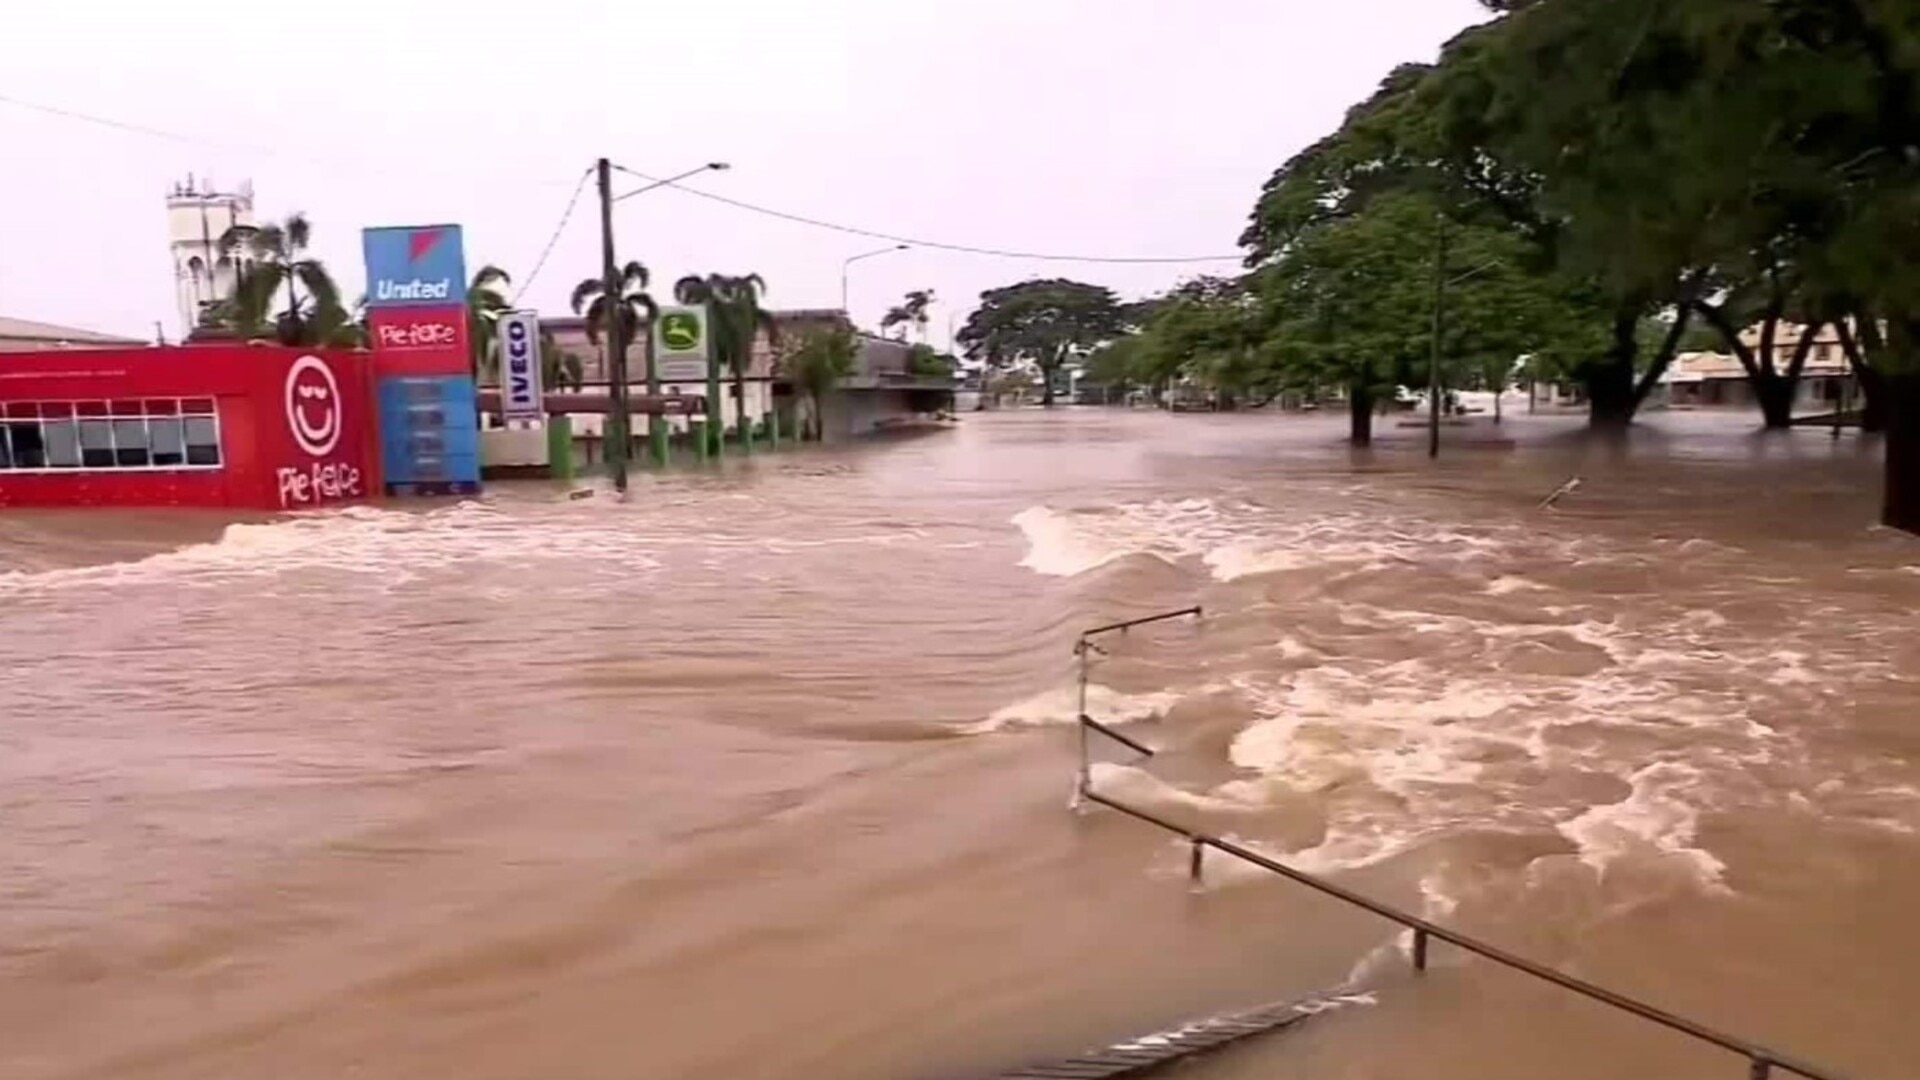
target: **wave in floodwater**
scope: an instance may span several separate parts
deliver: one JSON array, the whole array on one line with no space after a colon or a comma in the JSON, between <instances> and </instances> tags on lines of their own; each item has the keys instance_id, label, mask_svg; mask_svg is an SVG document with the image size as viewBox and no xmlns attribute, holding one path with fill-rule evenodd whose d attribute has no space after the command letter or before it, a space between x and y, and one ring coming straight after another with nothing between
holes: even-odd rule
<instances>
[{"instance_id":1,"label":"wave in floodwater","mask_svg":"<svg viewBox=\"0 0 1920 1080\"><path fill-rule=\"evenodd\" d=\"M1230 814L1294 813L1295 845L1267 848L1303 869L1326 872L1361 869L1448 840L1486 832L1554 837L1568 853L1538 856L1543 867L1605 876L1621 865L1672 876L1705 890L1726 890L1725 863L1702 836L1702 816L1793 804L1879 830L1908 831L1920 822L1920 801L1902 793L1900 762L1848 762L1838 778L1805 721L1844 706L1835 685L1886 677L1906 620L1865 620L1839 609L1808 617L1802 577L1755 578L1748 553L1704 540L1617 542L1543 521L1460 523L1370 510L1331 511L1316 499L1300 510L1237 499L1188 498L1062 509L1033 505L1012 517L1029 545L1021 565L1039 574L1073 579L1112 572L1140 558L1205 574L1210 613L1257 607L1256 629L1234 628L1234 647L1210 655L1200 677L1131 697L1099 687L1104 720L1160 720L1161 738L1180 743L1184 704L1229 699L1240 717L1230 738L1202 746L1228 774L1197 792L1159 781L1140 769L1114 765L1095 773L1104 790L1152 806ZM1734 623L1717 608L1736 597L1744 607L1777 607L1778 619ZM1699 580L1652 583L1653 568L1677 557ZM1625 595L1594 595L1591 583L1632 582Z\"/></svg>"},{"instance_id":2,"label":"wave in floodwater","mask_svg":"<svg viewBox=\"0 0 1920 1080\"><path fill-rule=\"evenodd\" d=\"M9 516L0 526L0 1030L0 1074L11 1080L524 1076L830 1076L973 1075L1210 1012L1403 971L1407 939L1211 854L1202 897L1187 895L1185 846L1113 815L1065 813L1080 702L1072 643L1084 626L1199 603L1206 615L1107 638L1090 671L1085 710L1159 750L1146 761L1104 746L1091 778L1099 790L1565 967L1711 1011L1841 1065L1912 1061L1910 953L1919 850L1920 561L1900 538L1868 530L1861 462L1820 440L1757 456L1743 430L1682 426L1639 456L1580 450L1565 427L1509 419L1523 449L1497 458L1348 455L1331 420L1078 411L973 417L939 436L648 476L625 501L504 484L477 501L242 520L164 512ZM1488 1028L1454 1016L1439 1034L1392 1003L1284 1043L1291 1071L1472 1078L1512 1070L1600 1080L1618 1035L1463 965L1449 977L1495 1005ZM1253 1049L1193 1070L1210 1077L1282 1071ZM1638 1072L1690 1076L1700 1063L1654 1045ZM1872 1032L1868 1056L1827 1055L1822 1032ZM1587 480L1551 513L1536 504L1574 472Z\"/></svg>"}]
</instances>

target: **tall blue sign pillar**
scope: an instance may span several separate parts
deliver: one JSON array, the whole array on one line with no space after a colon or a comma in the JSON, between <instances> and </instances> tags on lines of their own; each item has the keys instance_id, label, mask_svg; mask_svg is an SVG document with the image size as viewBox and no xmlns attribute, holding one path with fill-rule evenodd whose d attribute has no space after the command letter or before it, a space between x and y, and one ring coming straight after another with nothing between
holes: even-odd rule
<instances>
[{"instance_id":1,"label":"tall blue sign pillar","mask_svg":"<svg viewBox=\"0 0 1920 1080\"><path fill-rule=\"evenodd\" d=\"M479 491L480 474L477 397L470 357L466 310L466 280L461 230L456 224L363 229L369 330L375 365L383 474L389 495L467 494Z\"/></svg>"}]
</instances>

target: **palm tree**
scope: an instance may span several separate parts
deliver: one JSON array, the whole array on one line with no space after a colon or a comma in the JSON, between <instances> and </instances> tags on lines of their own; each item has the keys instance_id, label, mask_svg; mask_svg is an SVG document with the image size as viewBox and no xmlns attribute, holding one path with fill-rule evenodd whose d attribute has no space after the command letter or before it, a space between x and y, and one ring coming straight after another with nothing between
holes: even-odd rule
<instances>
[{"instance_id":1,"label":"palm tree","mask_svg":"<svg viewBox=\"0 0 1920 1080\"><path fill-rule=\"evenodd\" d=\"M674 286L675 297L682 304L706 304L709 310L710 334L715 363L726 365L733 377L737 434L744 448L751 449L752 429L748 419L744 382L752 363L753 347L757 335L765 333L771 346L779 342L778 326L770 312L761 307L759 301L766 288L764 280L757 272L741 276L715 274L682 277Z\"/></svg>"},{"instance_id":2,"label":"palm tree","mask_svg":"<svg viewBox=\"0 0 1920 1080\"><path fill-rule=\"evenodd\" d=\"M645 290L651 279L649 270L638 261L631 261L622 268L619 275L619 296L610 302L606 294L604 279L597 277L586 278L574 287L569 302L574 314L585 315L588 341L602 348L603 360L609 360L602 338L609 328L609 310L617 311L619 338L624 346L630 346L637 340L644 342L647 353L651 352L650 339L641 331L651 326L658 313L658 305ZM604 366L611 373L610 362Z\"/></svg>"},{"instance_id":3,"label":"palm tree","mask_svg":"<svg viewBox=\"0 0 1920 1080\"><path fill-rule=\"evenodd\" d=\"M311 225L304 215L295 213L279 224L234 226L221 236L220 247L223 256L243 251L251 258L240 272L232 298L209 312L228 330L248 338L274 337L289 346L346 345L356 336L363 338L341 301L339 291L321 261L306 254L311 236ZM276 313L274 309L283 284L287 306Z\"/></svg>"},{"instance_id":4,"label":"palm tree","mask_svg":"<svg viewBox=\"0 0 1920 1080\"><path fill-rule=\"evenodd\" d=\"M619 271L617 296L609 296L604 278L585 278L575 286L570 297L570 307L577 314L584 315L588 340L601 348L604 369L611 380L614 368L607 345L602 343L603 334L617 339L622 357L636 339L642 341L644 370L651 371L652 344L649 329L658 314L658 305L645 290L650 281L650 271L639 261L630 261ZM648 432L655 441L656 453L663 453L665 430L661 416L649 415ZM630 426L621 433L608 432L623 445L632 434ZM615 329L618 333L608 334L609 329Z\"/></svg>"},{"instance_id":5,"label":"palm tree","mask_svg":"<svg viewBox=\"0 0 1920 1080\"><path fill-rule=\"evenodd\" d=\"M902 304L889 309L882 321L883 332L896 327L900 328L899 340L905 340L906 327L910 325L914 327L920 340L924 343L928 324L928 310L936 298L932 290L923 289L907 292Z\"/></svg>"},{"instance_id":6,"label":"palm tree","mask_svg":"<svg viewBox=\"0 0 1920 1080\"><path fill-rule=\"evenodd\" d=\"M465 299L471 370L477 384L484 374L497 380L499 363L496 349L499 317L512 309L503 287L511 284L510 276L501 268L488 263L474 274L467 290Z\"/></svg>"}]
</instances>

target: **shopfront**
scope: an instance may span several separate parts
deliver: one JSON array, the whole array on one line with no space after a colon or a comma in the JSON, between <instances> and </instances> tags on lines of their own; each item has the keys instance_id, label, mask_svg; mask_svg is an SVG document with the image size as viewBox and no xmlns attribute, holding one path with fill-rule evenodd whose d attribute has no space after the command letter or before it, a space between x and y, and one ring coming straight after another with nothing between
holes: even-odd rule
<instances>
[{"instance_id":1,"label":"shopfront","mask_svg":"<svg viewBox=\"0 0 1920 1080\"><path fill-rule=\"evenodd\" d=\"M257 345L197 345L119 349L71 349L0 358L0 506L190 506L304 509L364 499L379 489L370 362L366 354Z\"/></svg>"}]
</instances>

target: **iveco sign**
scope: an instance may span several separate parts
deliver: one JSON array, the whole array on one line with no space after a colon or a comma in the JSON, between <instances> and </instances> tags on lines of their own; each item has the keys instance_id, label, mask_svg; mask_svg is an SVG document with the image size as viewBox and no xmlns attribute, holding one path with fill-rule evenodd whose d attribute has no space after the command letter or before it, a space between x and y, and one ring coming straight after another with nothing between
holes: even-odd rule
<instances>
[{"instance_id":1,"label":"iveco sign","mask_svg":"<svg viewBox=\"0 0 1920 1080\"><path fill-rule=\"evenodd\" d=\"M503 315L498 324L498 337L501 360L502 415L505 420L539 420L543 417L538 317L534 311L515 311Z\"/></svg>"},{"instance_id":2,"label":"iveco sign","mask_svg":"<svg viewBox=\"0 0 1920 1080\"><path fill-rule=\"evenodd\" d=\"M461 302L466 290L461 228L455 224L372 228L363 230L363 250L367 276L368 307L438 305Z\"/></svg>"}]
</instances>

